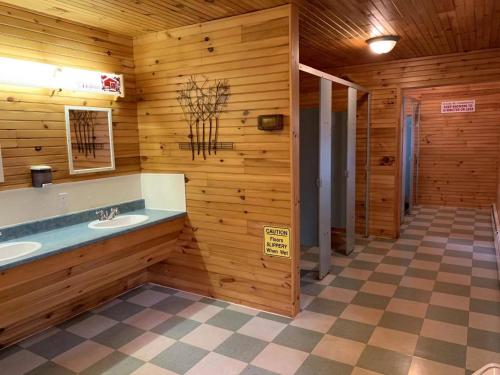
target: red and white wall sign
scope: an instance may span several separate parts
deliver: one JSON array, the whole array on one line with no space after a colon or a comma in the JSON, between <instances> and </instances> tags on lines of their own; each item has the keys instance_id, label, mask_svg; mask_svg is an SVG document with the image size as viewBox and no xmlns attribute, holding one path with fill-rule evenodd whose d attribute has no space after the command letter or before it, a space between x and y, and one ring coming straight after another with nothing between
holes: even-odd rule
<instances>
[{"instance_id":1,"label":"red and white wall sign","mask_svg":"<svg viewBox=\"0 0 500 375\"><path fill-rule=\"evenodd\" d=\"M469 112L475 112L475 100L464 100L462 101L450 101L442 102L441 105L441 113L446 113Z\"/></svg>"}]
</instances>

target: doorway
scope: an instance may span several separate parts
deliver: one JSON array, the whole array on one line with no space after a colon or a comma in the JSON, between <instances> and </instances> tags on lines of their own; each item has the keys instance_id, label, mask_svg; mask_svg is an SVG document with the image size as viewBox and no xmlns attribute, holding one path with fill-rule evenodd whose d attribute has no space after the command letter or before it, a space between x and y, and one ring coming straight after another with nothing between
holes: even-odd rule
<instances>
[{"instance_id":1,"label":"doorway","mask_svg":"<svg viewBox=\"0 0 500 375\"><path fill-rule=\"evenodd\" d=\"M488 208L497 198L498 180L497 176L500 129L498 125L500 90L500 82L485 82L472 84L411 88L404 88L403 98L411 98L401 110L402 114L413 114L416 124L413 131L415 148L413 153L414 159L413 204L420 206L440 206L464 208Z\"/></svg>"}]
</instances>

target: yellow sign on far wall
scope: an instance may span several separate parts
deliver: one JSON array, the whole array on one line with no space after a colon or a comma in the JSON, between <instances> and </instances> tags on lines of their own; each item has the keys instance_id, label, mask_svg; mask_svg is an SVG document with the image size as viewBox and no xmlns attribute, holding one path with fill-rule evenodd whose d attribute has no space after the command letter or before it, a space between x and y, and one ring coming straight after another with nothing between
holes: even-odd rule
<instances>
[{"instance_id":1,"label":"yellow sign on far wall","mask_svg":"<svg viewBox=\"0 0 500 375\"><path fill-rule=\"evenodd\" d=\"M290 243L290 232L289 228L276 227L268 226L264 226L264 254L270 256L282 257L287 258L291 258Z\"/></svg>"}]
</instances>

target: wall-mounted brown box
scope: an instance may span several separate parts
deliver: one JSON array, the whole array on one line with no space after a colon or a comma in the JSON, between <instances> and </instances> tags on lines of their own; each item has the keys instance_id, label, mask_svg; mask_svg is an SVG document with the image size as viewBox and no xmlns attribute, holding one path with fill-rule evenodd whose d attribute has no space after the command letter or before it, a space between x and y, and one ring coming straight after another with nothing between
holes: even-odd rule
<instances>
[{"instance_id":1,"label":"wall-mounted brown box","mask_svg":"<svg viewBox=\"0 0 500 375\"><path fill-rule=\"evenodd\" d=\"M275 114L277 115L262 115L258 116L258 129L261 130L267 131L282 130L283 128L283 115L279 114Z\"/></svg>"}]
</instances>

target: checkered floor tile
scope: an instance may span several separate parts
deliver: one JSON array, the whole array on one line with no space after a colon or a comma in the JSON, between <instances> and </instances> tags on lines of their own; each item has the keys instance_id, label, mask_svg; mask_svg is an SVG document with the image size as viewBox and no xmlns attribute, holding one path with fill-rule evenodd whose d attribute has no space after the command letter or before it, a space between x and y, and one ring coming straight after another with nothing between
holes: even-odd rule
<instances>
[{"instance_id":1,"label":"checkered floor tile","mask_svg":"<svg viewBox=\"0 0 500 375\"><path fill-rule=\"evenodd\" d=\"M301 313L294 320L151 284L136 289L101 307L0 352L0 374L63 375L67 374L166 375L182 374L195 375L282 375L405 374L470 374L487 363L500 362L500 290L497 278L490 216L487 210L417 207L404 224L401 238L396 241L377 239L359 239L354 253L349 256L333 255L331 273L321 281L317 281L317 249L307 249L303 254Z\"/></svg>"}]
</instances>

